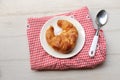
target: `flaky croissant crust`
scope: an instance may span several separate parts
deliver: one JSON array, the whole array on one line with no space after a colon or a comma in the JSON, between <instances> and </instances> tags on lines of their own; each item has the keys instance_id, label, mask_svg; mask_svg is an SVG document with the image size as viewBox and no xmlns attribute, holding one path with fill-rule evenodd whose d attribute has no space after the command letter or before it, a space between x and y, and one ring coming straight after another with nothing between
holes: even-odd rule
<instances>
[{"instance_id":1,"label":"flaky croissant crust","mask_svg":"<svg viewBox=\"0 0 120 80\"><path fill-rule=\"evenodd\" d=\"M76 44L76 43L78 36L78 32L74 25L70 22L66 20L59 20L58 19L57 24L61 29L62 27L62 31L59 35L55 35L54 33L54 29L53 26L51 26L47 29L46 34L46 39L49 45L55 50L65 54L68 53L73 50Z\"/></svg>"}]
</instances>

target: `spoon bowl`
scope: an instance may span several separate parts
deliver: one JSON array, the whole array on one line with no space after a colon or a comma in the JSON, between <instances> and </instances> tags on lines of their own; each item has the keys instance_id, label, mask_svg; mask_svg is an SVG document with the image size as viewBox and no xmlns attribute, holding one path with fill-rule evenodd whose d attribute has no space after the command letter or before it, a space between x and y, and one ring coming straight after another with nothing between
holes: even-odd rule
<instances>
[{"instance_id":1,"label":"spoon bowl","mask_svg":"<svg viewBox=\"0 0 120 80\"><path fill-rule=\"evenodd\" d=\"M107 23L108 17L108 16L105 10L102 10L97 14L96 19L96 25L97 23L98 27L102 27L103 26Z\"/></svg>"}]
</instances>

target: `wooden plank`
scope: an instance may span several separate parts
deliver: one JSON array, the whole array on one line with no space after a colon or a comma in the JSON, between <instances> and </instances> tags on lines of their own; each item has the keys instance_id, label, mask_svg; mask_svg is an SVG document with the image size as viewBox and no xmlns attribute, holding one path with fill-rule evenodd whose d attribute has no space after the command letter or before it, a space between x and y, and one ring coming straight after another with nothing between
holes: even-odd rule
<instances>
[{"instance_id":1,"label":"wooden plank","mask_svg":"<svg viewBox=\"0 0 120 80\"><path fill-rule=\"evenodd\" d=\"M48 13L52 11L60 11L73 10L83 6L88 6L90 8L94 8L101 9L99 8L110 9L108 8L112 9L111 8L119 9L120 7L119 5L120 1L118 0L96 0L98 1L94 0L90 1L91 0L69 0L69 2L67 1L61 0L57 1L53 0L54 1L48 0L35 0L37 1L31 0L25 0L27 1L21 0L9 0L11 1L7 0L1 0L0 3L0 15L18 14L36 13L39 13L44 12ZM104 5L103 3L104 1Z\"/></svg>"},{"instance_id":2,"label":"wooden plank","mask_svg":"<svg viewBox=\"0 0 120 80\"><path fill-rule=\"evenodd\" d=\"M107 55L107 57L106 61L103 65L99 66L94 69L84 70L77 70L61 71L34 71L30 70L30 68L29 61L27 60L8 60L0 61L0 80L24 80L22 79L29 80L34 80L32 79L36 80L40 79L41 80L67 80L65 79L74 80L72 79L77 80L81 80L79 79L85 80L89 80L87 79L92 80L103 80L101 79L108 80L119 79L119 75L120 73L119 69L120 63L119 64L120 59L120 55Z\"/></svg>"}]
</instances>

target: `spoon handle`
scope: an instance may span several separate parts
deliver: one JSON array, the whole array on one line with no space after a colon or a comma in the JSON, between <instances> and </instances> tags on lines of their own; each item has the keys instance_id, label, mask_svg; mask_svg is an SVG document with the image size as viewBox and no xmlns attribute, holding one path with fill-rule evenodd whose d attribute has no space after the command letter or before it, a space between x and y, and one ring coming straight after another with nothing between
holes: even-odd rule
<instances>
[{"instance_id":1,"label":"spoon handle","mask_svg":"<svg viewBox=\"0 0 120 80\"><path fill-rule=\"evenodd\" d=\"M98 35L95 35L93 39L92 44L89 51L89 55L90 57L94 57L95 55L96 50L98 41Z\"/></svg>"}]
</instances>

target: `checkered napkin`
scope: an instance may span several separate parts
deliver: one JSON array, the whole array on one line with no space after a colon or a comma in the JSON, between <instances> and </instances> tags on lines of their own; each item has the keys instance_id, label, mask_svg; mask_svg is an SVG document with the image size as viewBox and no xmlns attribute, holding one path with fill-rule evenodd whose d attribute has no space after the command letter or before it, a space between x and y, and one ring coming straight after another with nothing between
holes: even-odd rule
<instances>
[{"instance_id":1,"label":"checkered napkin","mask_svg":"<svg viewBox=\"0 0 120 80\"><path fill-rule=\"evenodd\" d=\"M73 15L76 20L78 20L84 29L85 31L85 43L82 49L76 56L69 58L64 59L56 58L50 55L45 51L41 45L40 40L40 32L43 25L46 21L56 16L60 16L59 15L51 16L44 17L38 18L29 18L28 21L27 33L28 39L29 44L30 58L31 69L36 70L61 70L72 69L89 68L93 68L99 64L103 63L105 61L106 55L106 44L102 29L100 32L99 38L98 45L95 56L94 58L90 58L88 54L93 38L95 34L95 30L93 24L93 23L90 17L88 8L87 7L83 7L83 8L67 13L63 14L60 14L60 15L69 16Z\"/></svg>"}]
</instances>

